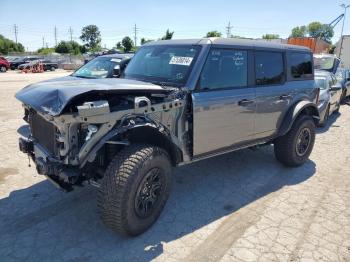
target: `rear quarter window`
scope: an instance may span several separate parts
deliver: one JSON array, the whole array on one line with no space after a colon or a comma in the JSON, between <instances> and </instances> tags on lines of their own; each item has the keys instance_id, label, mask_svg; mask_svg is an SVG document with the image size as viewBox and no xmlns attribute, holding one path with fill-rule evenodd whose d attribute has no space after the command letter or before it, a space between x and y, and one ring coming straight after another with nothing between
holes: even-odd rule
<instances>
[{"instance_id":1,"label":"rear quarter window","mask_svg":"<svg viewBox=\"0 0 350 262\"><path fill-rule=\"evenodd\" d=\"M288 62L290 73L292 80L312 80L313 78L313 65L312 61L313 59L311 54L309 53L303 53L293 52L288 55Z\"/></svg>"}]
</instances>

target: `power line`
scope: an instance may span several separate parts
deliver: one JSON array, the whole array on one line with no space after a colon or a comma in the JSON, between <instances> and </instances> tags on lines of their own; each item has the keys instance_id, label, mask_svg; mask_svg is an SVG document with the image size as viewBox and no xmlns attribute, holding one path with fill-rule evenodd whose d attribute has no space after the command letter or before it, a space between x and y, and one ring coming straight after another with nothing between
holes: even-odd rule
<instances>
[{"instance_id":1,"label":"power line","mask_svg":"<svg viewBox=\"0 0 350 262\"><path fill-rule=\"evenodd\" d=\"M232 25L231 27L230 21L226 27L226 30L227 38L230 38L231 36L231 30L233 27Z\"/></svg>"},{"instance_id":2,"label":"power line","mask_svg":"<svg viewBox=\"0 0 350 262\"><path fill-rule=\"evenodd\" d=\"M134 28L134 43L136 47L137 45L137 35L139 28L138 29L135 23Z\"/></svg>"},{"instance_id":3,"label":"power line","mask_svg":"<svg viewBox=\"0 0 350 262\"><path fill-rule=\"evenodd\" d=\"M55 25L54 30L54 34L55 42L55 46L57 46L57 28Z\"/></svg>"},{"instance_id":4,"label":"power line","mask_svg":"<svg viewBox=\"0 0 350 262\"><path fill-rule=\"evenodd\" d=\"M14 26L15 39L16 45L18 43L17 39L18 31L18 27L15 23Z\"/></svg>"}]
</instances>

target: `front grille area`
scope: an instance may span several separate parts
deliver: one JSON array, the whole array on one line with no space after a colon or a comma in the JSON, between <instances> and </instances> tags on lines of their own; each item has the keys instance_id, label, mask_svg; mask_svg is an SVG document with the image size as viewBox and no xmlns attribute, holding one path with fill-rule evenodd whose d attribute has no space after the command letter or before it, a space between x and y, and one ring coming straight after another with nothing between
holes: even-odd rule
<instances>
[{"instance_id":1,"label":"front grille area","mask_svg":"<svg viewBox=\"0 0 350 262\"><path fill-rule=\"evenodd\" d=\"M50 154L55 155L55 143L56 145L55 136L55 126L51 123L46 120L38 114L34 113L32 114L31 114L29 118L29 122L31 130L32 135L36 142L38 143L46 149Z\"/></svg>"}]
</instances>

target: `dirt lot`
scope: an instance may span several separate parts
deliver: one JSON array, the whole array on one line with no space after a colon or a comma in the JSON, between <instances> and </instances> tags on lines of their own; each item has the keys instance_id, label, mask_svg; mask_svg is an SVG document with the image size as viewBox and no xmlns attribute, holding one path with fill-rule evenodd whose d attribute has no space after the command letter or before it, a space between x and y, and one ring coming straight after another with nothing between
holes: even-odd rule
<instances>
[{"instance_id":1,"label":"dirt lot","mask_svg":"<svg viewBox=\"0 0 350 262\"><path fill-rule=\"evenodd\" d=\"M62 71L22 75L11 71L0 75L0 261L7 261L63 261L147 261L152 259L162 261L344 261L350 261L350 106L343 105L339 114L331 117L329 125L319 130L311 160L302 167L294 169L285 168L275 161L272 147L266 147L256 150L249 149L225 155L176 169L174 175L173 191L166 207L158 222L147 233L135 238L122 238L106 229L99 219L95 203L96 189L92 187L80 188L69 194L60 192L41 176L36 174L34 167L28 167L28 158L18 151L16 130L23 122L21 104L14 99L15 92L27 84L69 74Z\"/></svg>"}]
</instances>

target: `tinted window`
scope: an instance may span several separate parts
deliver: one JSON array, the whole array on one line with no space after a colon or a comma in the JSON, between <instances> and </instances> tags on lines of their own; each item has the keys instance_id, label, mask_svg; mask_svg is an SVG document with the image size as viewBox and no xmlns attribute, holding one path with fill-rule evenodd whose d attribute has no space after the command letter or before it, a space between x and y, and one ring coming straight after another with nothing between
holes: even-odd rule
<instances>
[{"instance_id":1,"label":"tinted window","mask_svg":"<svg viewBox=\"0 0 350 262\"><path fill-rule=\"evenodd\" d=\"M247 86L247 73L248 69L247 62L247 51L236 50L218 49L212 49L210 52L206 62L203 69L200 79L200 87L203 89L216 89L223 88L242 87Z\"/></svg>"},{"instance_id":2,"label":"tinted window","mask_svg":"<svg viewBox=\"0 0 350 262\"><path fill-rule=\"evenodd\" d=\"M259 52L261 51L255 53L255 63L256 81L256 85L262 85L279 84L284 81L284 72L283 57L282 53L272 52Z\"/></svg>"},{"instance_id":3,"label":"tinted window","mask_svg":"<svg viewBox=\"0 0 350 262\"><path fill-rule=\"evenodd\" d=\"M291 76L295 79L312 79L313 70L312 69L312 57L310 54L304 53L291 53L289 56L289 61Z\"/></svg>"}]
</instances>

